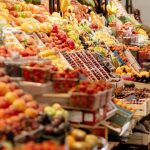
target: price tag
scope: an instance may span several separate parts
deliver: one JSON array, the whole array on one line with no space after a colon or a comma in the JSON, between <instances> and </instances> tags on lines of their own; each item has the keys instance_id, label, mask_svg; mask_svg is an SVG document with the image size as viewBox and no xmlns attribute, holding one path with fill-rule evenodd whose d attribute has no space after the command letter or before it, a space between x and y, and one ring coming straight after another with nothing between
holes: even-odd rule
<instances>
[{"instance_id":1,"label":"price tag","mask_svg":"<svg viewBox=\"0 0 150 150\"><path fill-rule=\"evenodd\" d=\"M87 122L85 121L91 122L95 121L94 120L93 114L91 113L85 113L84 116L84 121Z\"/></svg>"},{"instance_id":2,"label":"price tag","mask_svg":"<svg viewBox=\"0 0 150 150\"><path fill-rule=\"evenodd\" d=\"M69 112L70 114L69 120L72 122L76 122L80 123L83 122L83 113L80 111L71 111Z\"/></svg>"},{"instance_id":3,"label":"price tag","mask_svg":"<svg viewBox=\"0 0 150 150\"><path fill-rule=\"evenodd\" d=\"M131 95L130 95L124 98L127 100L130 101L136 99L137 99L135 95L133 94Z\"/></svg>"}]
</instances>

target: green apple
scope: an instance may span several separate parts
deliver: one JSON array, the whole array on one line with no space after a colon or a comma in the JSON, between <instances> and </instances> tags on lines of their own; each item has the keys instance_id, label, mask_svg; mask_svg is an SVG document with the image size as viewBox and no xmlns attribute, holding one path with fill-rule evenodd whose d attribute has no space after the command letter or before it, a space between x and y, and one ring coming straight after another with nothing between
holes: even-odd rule
<instances>
[{"instance_id":1,"label":"green apple","mask_svg":"<svg viewBox=\"0 0 150 150\"><path fill-rule=\"evenodd\" d=\"M64 109L64 113L63 113L65 120L68 120L69 116L69 112L65 110Z\"/></svg>"},{"instance_id":2,"label":"green apple","mask_svg":"<svg viewBox=\"0 0 150 150\"><path fill-rule=\"evenodd\" d=\"M61 110L57 110L54 117L64 117L64 110L63 109Z\"/></svg>"},{"instance_id":3,"label":"green apple","mask_svg":"<svg viewBox=\"0 0 150 150\"><path fill-rule=\"evenodd\" d=\"M56 112L57 111L53 108L48 106L44 108L44 112L49 115L52 116L54 116Z\"/></svg>"},{"instance_id":4,"label":"green apple","mask_svg":"<svg viewBox=\"0 0 150 150\"><path fill-rule=\"evenodd\" d=\"M52 105L53 108L57 110L63 109L62 108L62 106L60 104L56 103Z\"/></svg>"}]
</instances>

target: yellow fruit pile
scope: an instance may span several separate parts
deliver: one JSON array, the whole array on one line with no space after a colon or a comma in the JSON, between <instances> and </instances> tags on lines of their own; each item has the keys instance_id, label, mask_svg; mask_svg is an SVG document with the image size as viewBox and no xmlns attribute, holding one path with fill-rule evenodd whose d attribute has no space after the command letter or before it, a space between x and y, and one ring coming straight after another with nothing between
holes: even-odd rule
<instances>
[{"instance_id":1,"label":"yellow fruit pile","mask_svg":"<svg viewBox=\"0 0 150 150\"><path fill-rule=\"evenodd\" d=\"M129 111L134 113L135 111L135 109L131 107L130 108L130 104L127 104L121 100L120 100L116 98L114 98L113 101L115 104Z\"/></svg>"},{"instance_id":2,"label":"yellow fruit pile","mask_svg":"<svg viewBox=\"0 0 150 150\"><path fill-rule=\"evenodd\" d=\"M125 65L124 66L118 67L115 72L116 74L121 75L126 75L133 76L133 71L129 66Z\"/></svg>"}]
</instances>

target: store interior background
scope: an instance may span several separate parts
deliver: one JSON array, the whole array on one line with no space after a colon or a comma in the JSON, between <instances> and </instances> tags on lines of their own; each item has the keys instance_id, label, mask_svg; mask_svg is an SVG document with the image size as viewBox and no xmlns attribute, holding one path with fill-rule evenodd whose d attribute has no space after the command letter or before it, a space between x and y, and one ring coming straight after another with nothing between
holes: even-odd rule
<instances>
[{"instance_id":1,"label":"store interior background","mask_svg":"<svg viewBox=\"0 0 150 150\"><path fill-rule=\"evenodd\" d=\"M133 2L133 7L139 9L141 12L141 16L142 22L146 25L150 26L150 14L149 16L150 12L150 0L132 0ZM122 0L123 3L125 3L125 0Z\"/></svg>"}]
</instances>

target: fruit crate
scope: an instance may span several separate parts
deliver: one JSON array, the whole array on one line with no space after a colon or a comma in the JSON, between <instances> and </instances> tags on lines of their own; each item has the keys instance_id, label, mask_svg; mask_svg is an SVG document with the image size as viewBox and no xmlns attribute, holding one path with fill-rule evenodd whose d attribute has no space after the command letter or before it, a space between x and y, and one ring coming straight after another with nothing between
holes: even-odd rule
<instances>
[{"instance_id":1,"label":"fruit crate","mask_svg":"<svg viewBox=\"0 0 150 150\"><path fill-rule=\"evenodd\" d=\"M71 95L70 102L70 106L75 107L86 109L95 110L105 106L108 101L109 101L111 96L110 97L111 93L110 95L111 92L107 90L106 91L100 92L99 92L96 94L89 94L77 92L72 92Z\"/></svg>"},{"instance_id":2,"label":"fruit crate","mask_svg":"<svg viewBox=\"0 0 150 150\"><path fill-rule=\"evenodd\" d=\"M22 76L25 82L26 81L41 83L45 83L49 81L51 76L50 73L50 68L46 67L45 68L35 67L26 66L22 66Z\"/></svg>"},{"instance_id":3,"label":"fruit crate","mask_svg":"<svg viewBox=\"0 0 150 150\"><path fill-rule=\"evenodd\" d=\"M19 81L19 85L24 91L33 95L36 97L37 96L36 100L37 98L37 100L41 97L39 96L47 93L51 93L52 91L52 83L50 82L42 84L41 83L29 82L25 81L21 81L20 83ZM42 97L42 101L43 103L43 99Z\"/></svg>"},{"instance_id":4,"label":"fruit crate","mask_svg":"<svg viewBox=\"0 0 150 150\"><path fill-rule=\"evenodd\" d=\"M123 102L129 105L129 106L134 108L136 111L134 114L134 116L143 116L143 117L147 115L148 115L149 111L150 111L149 108L150 100L148 99L142 99L138 100L133 100L129 101L125 101Z\"/></svg>"},{"instance_id":5,"label":"fruit crate","mask_svg":"<svg viewBox=\"0 0 150 150\"><path fill-rule=\"evenodd\" d=\"M65 93L69 92L70 89L74 87L79 83L80 79L78 78L54 78L52 79L53 83L53 92L56 93Z\"/></svg>"}]
</instances>

